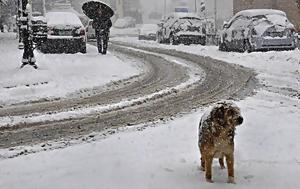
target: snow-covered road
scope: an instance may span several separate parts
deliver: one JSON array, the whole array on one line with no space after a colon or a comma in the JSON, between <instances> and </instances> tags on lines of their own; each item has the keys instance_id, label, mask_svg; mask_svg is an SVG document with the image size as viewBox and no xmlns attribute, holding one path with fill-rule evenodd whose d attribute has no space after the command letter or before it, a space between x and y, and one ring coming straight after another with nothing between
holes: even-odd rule
<instances>
[{"instance_id":1,"label":"snow-covered road","mask_svg":"<svg viewBox=\"0 0 300 189\"><path fill-rule=\"evenodd\" d=\"M240 188L289 189L300 188L298 180L300 173L300 125L300 102L299 98L300 84L300 60L299 51L256 53L247 54L218 52L216 47L186 46L171 47L166 45L159 45L158 47L178 50L207 56L252 68L256 71L262 87L256 91L255 95L240 101L236 102L241 108L245 120L244 124L237 129L235 158L236 162L236 185L226 184L226 170L220 170L215 162L213 172L215 183L209 184L205 182L204 175L198 168L199 164L199 154L197 145L198 123L204 108L165 123L150 124L125 128L115 134L104 138L101 134L95 136L92 141L61 149L7 159L0 160L0 188L11 189L17 188L60 189L70 188L75 189L85 188L90 189L98 188L113 189L129 189L141 188L150 189L170 188L174 189L221 188ZM143 46L158 46L152 43L135 41L130 39L131 43ZM31 148L41 148L40 145L35 147L21 147L21 151ZM8 150L1 150L1 154L12 153ZM124 41L128 42L128 39L117 39Z\"/></svg>"},{"instance_id":2,"label":"snow-covered road","mask_svg":"<svg viewBox=\"0 0 300 189\"><path fill-rule=\"evenodd\" d=\"M69 97L77 93L78 96L83 95L83 91L98 87L102 87L110 82L125 79L139 74L143 71L136 62L128 62L124 63L121 59L109 53L107 56L98 55L96 47L88 45L88 54L43 54L37 51L35 53L39 70L34 70L29 65L20 70L22 54L22 51L17 49L17 41L15 38L15 34L9 33L0 33L0 63L1 67L0 72L0 106L3 105L19 103L28 101L49 100L60 98Z\"/></svg>"}]
</instances>

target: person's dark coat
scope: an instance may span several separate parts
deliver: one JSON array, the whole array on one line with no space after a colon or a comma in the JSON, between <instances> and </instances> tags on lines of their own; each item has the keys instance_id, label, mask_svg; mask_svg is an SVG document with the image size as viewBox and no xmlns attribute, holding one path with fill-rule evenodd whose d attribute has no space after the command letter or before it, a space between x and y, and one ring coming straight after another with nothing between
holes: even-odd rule
<instances>
[{"instance_id":1,"label":"person's dark coat","mask_svg":"<svg viewBox=\"0 0 300 189\"><path fill-rule=\"evenodd\" d=\"M112 27L112 23L110 19L108 18L97 18L93 20L93 28L97 30L103 30L109 32L110 28Z\"/></svg>"},{"instance_id":2,"label":"person's dark coat","mask_svg":"<svg viewBox=\"0 0 300 189\"><path fill-rule=\"evenodd\" d=\"M111 18L102 18L100 17L93 20L93 25L92 25L95 30L96 37L97 41L98 52L104 54L106 54L108 45L110 29L112 27L112 23L110 19Z\"/></svg>"}]
</instances>

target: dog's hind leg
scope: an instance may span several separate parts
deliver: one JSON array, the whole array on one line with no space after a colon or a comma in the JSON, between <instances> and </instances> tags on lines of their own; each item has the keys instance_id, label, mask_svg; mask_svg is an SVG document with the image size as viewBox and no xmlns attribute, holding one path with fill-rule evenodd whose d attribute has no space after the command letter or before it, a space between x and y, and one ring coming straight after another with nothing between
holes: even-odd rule
<instances>
[{"instance_id":1,"label":"dog's hind leg","mask_svg":"<svg viewBox=\"0 0 300 189\"><path fill-rule=\"evenodd\" d=\"M219 161L220 167L221 169L225 169L224 161L224 157L223 155L220 159L219 157Z\"/></svg>"},{"instance_id":2,"label":"dog's hind leg","mask_svg":"<svg viewBox=\"0 0 300 189\"><path fill-rule=\"evenodd\" d=\"M201 170L204 171L205 171L205 162L204 158L201 157Z\"/></svg>"}]
</instances>

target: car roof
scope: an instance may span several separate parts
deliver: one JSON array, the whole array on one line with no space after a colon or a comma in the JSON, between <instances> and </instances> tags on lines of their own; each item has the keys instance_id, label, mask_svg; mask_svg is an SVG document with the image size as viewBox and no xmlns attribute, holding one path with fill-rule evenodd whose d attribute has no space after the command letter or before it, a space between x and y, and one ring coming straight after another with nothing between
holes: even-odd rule
<instances>
[{"instance_id":1,"label":"car roof","mask_svg":"<svg viewBox=\"0 0 300 189\"><path fill-rule=\"evenodd\" d=\"M253 17L261 15L266 15L275 14L279 15L286 16L286 13L282 11L273 9L247 9L249 10L244 10L237 13L235 16L236 17L240 16Z\"/></svg>"},{"instance_id":2,"label":"car roof","mask_svg":"<svg viewBox=\"0 0 300 189\"><path fill-rule=\"evenodd\" d=\"M78 16L74 13L70 12L48 12L47 14L46 12L47 25L50 26L66 26L66 25L79 27L83 27L83 25L81 21Z\"/></svg>"}]
</instances>

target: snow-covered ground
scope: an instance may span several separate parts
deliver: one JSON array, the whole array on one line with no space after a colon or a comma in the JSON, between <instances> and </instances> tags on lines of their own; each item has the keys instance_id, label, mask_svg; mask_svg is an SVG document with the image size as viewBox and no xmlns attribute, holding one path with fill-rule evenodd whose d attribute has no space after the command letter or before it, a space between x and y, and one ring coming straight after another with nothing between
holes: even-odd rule
<instances>
[{"instance_id":1,"label":"snow-covered ground","mask_svg":"<svg viewBox=\"0 0 300 189\"><path fill-rule=\"evenodd\" d=\"M10 189L17 188L51 188L63 189L67 188L78 189L84 188L127 189L141 188L150 189L170 188L174 189L219 188L262 188L267 189L300 188L298 180L300 175L300 124L300 102L299 98L300 86L300 55L299 50L283 52L251 53L233 53L219 52L216 47L188 46L176 46L160 45L149 42L140 42L132 38L125 39L117 39L127 41L141 45L174 49L207 56L252 68L258 73L258 78L262 84L255 95L240 101L236 102L241 108L245 121L237 130L235 160L236 185L226 184L226 170L220 170L215 162L213 172L214 184L205 183L204 173L199 170L199 153L197 145L198 127L199 120L204 110L200 109L195 112L165 123L161 123L125 128L113 135L103 138L100 133L92 142L78 144L64 149L42 152L25 156L21 156L11 159L0 159L0 188ZM1 154L9 153L9 151L1 150Z\"/></svg>"},{"instance_id":2,"label":"snow-covered ground","mask_svg":"<svg viewBox=\"0 0 300 189\"><path fill-rule=\"evenodd\" d=\"M107 56L98 55L97 50L95 47L88 45L87 54L43 54L36 51L35 52L37 63L40 69L36 70L29 66L20 69L22 54L23 51L17 50L17 41L15 38L15 34L10 33L0 34L0 63L1 67L0 72L0 105L6 104L17 103L25 101L33 101L45 98L50 99L60 97L65 97L71 93L79 92L78 90L90 89L96 87L100 87L110 82L127 78L131 76L138 75L142 71L136 63L132 62L125 62L109 53Z\"/></svg>"}]
</instances>

